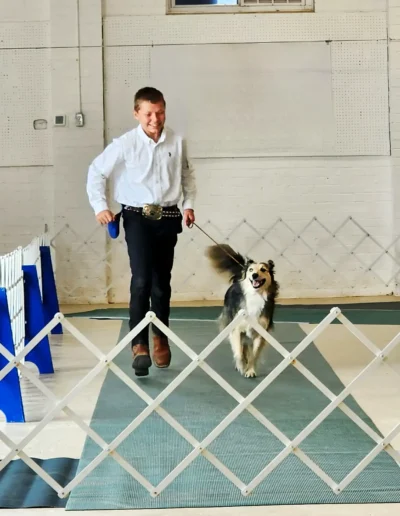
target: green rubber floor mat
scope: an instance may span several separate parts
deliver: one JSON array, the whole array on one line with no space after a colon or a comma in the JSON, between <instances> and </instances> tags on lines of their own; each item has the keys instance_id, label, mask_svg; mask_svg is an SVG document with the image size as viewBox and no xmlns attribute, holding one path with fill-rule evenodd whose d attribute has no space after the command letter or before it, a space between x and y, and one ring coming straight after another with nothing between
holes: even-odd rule
<instances>
[{"instance_id":1,"label":"green rubber floor mat","mask_svg":"<svg viewBox=\"0 0 400 516\"><path fill-rule=\"evenodd\" d=\"M376 306L369 308L366 304L361 307L356 308L350 305L341 305L339 306L346 317L355 324L362 324L377 325L381 324L390 325L400 325L400 310L394 306L385 308L388 303L381 303L378 310ZM277 322L291 322L317 324L329 313L333 305L315 305L311 306L297 305L298 306L277 305L274 320ZM171 307L171 319L187 319L216 320L221 312L221 307ZM78 312L67 314L67 317L77 317L99 319L120 319L125 320L129 319L129 313L127 308L105 308L82 312ZM336 320L333 324L340 324Z\"/></svg>"},{"instance_id":2,"label":"green rubber floor mat","mask_svg":"<svg viewBox=\"0 0 400 516\"><path fill-rule=\"evenodd\" d=\"M115 461L109 456L72 492L67 504L67 510L145 509L274 505L364 503L400 503L400 468L386 453L382 453L339 495L335 495L329 487L295 456L290 454L247 498L220 472L202 456L198 457L155 499ZM290 365L252 404L291 440L327 406L328 399ZM200 442L237 406L237 402L203 371L198 368L160 405ZM117 448L118 452L156 487L194 448L160 417L153 413ZM337 408L299 447L338 483L373 449L375 443ZM283 444L251 415L246 410L207 448L238 477L247 484L284 448ZM103 384L90 426L108 442L112 441L147 405L109 370ZM256 379L245 379L234 370L229 343L224 342L205 360L244 397L281 361L281 356L270 348ZM154 399L191 360L172 344L173 359L170 368L160 370L152 366L149 377L137 378L133 374L129 349L117 356L116 363ZM218 333L215 323L204 321L175 321L170 328L198 354ZM298 358L307 367L335 394L339 394L344 386L315 346L311 344ZM274 331L275 336L288 351L292 350L305 336L297 324L279 324ZM88 437L77 471L82 471L102 450ZM374 425L350 396L346 402L364 421L377 431ZM128 324L124 322L120 337L126 335Z\"/></svg>"}]
</instances>

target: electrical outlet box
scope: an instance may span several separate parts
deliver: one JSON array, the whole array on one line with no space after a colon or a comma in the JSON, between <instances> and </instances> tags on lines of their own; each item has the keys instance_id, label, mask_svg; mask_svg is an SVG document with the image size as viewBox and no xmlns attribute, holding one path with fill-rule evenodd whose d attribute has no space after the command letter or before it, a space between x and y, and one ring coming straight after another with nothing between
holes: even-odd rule
<instances>
[{"instance_id":1,"label":"electrical outlet box","mask_svg":"<svg viewBox=\"0 0 400 516\"><path fill-rule=\"evenodd\" d=\"M57 126L65 126L66 124L66 116L64 115L56 115L54 118L54 125Z\"/></svg>"}]
</instances>

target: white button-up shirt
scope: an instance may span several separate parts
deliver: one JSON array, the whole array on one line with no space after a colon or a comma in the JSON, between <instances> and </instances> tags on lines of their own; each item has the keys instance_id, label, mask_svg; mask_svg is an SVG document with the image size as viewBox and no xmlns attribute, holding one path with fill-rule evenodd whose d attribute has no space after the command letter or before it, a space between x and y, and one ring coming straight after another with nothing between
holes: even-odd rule
<instances>
[{"instance_id":1,"label":"white button-up shirt","mask_svg":"<svg viewBox=\"0 0 400 516\"><path fill-rule=\"evenodd\" d=\"M114 185L114 200L121 204L138 207L142 207L146 204L157 204L165 207L178 204L183 193L182 209L193 209L196 193L196 187L194 171L187 158L185 142L169 128L164 128L161 137L157 143L147 136L140 125L138 127L113 140L105 149L92 163L89 168L87 182L87 192L90 203L96 215L101 211L109 209L106 198L106 181L113 173Z\"/></svg>"}]
</instances>

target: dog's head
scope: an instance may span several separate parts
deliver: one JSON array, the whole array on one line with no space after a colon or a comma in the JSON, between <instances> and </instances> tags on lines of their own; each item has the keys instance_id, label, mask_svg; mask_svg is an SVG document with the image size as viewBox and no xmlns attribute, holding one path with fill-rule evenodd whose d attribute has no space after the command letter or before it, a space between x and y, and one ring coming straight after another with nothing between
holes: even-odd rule
<instances>
[{"instance_id":1,"label":"dog's head","mask_svg":"<svg viewBox=\"0 0 400 516\"><path fill-rule=\"evenodd\" d=\"M269 290L271 286L275 283L274 276L274 263L271 259L267 262L261 262L257 263L250 260L246 263L245 281L248 281L251 285L253 289L261 292L264 291Z\"/></svg>"}]
</instances>

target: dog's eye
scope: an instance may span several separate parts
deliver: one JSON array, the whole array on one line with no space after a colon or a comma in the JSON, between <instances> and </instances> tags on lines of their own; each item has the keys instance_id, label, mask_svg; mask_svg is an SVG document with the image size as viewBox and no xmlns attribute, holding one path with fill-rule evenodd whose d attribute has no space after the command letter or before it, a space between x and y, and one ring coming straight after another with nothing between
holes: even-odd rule
<instances>
[{"instance_id":1,"label":"dog's eye","mask_svg":"<svg viewBox=\"0 0 400 516\"><path fill-rule=\"evenodd\" d=\"M251 268L250 267L249 272L253 272L253 269Z\"/></svg>"},{"instance_id":2,"label":"dog's eye","mask_svg":"<svg viewBox=\"0 0 400 516\"><path fill-rule=\"evenodd\" d=\"M261 272L265 273L266 271L266 269L265 268L261 268Z\"/></svg>"}]
</instances>

